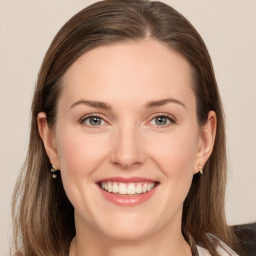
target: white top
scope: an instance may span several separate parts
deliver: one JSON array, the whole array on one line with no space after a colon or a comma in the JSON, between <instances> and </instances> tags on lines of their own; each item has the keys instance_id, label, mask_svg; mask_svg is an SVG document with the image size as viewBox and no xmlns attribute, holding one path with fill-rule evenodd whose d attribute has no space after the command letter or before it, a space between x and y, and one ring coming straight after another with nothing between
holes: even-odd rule
<instances>
[{"instance_id":1,"label":"white top","mask_svg":"<svg viewBox=\"0 0 256 256\"><path fill-rule=\"evenodd\" d=\"M219 255L222 256L238 256L238 254L236 253L231 249L224 243L219 239L211 234L208 234L208 236L212 237L218 240L219 244L219 245L216 249ZM211 255L208 250L197 245L198 255L201 256L211 256Z\"/></svg>"}]
</instances>

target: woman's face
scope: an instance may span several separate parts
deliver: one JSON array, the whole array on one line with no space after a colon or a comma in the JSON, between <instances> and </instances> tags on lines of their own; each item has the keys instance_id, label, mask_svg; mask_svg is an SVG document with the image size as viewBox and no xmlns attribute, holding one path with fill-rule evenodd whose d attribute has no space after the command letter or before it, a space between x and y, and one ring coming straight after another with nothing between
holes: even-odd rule
<instances>
[{"instance_id":1,"label":"woman's face","mask_svg":"<svg viewBox=\"0 0 256 256\"><path fill-rule=\"evenodd\" d=\"M204 136L197 122L195 96L192 90L191 70L186 60L178 54L157 41L146 40L139 42L132 42L99 47L84 54L72 65L64 77L62 93L58 104L56 126L52 135L52 149L47 151L52 163L61 170L61 175L66 193L74 207L77 232L86 232L90 234L99 235L114 239L137 239L161 232L180 232L181 220L183 203L189 190L194 173L198 172L198 166L204 164L206 157L203 151L204 145Z\"/></svg>"}]
</instances>

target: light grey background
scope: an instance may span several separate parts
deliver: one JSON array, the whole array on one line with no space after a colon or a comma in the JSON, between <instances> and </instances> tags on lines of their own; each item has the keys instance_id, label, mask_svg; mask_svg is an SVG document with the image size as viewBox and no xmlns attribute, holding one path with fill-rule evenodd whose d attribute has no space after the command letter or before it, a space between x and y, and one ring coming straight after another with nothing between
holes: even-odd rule
<instances>
[{"instance_id":1,"label":"light grey background","mask_svg":"<svg viewBox=\"0 0 256 256\"><path fill-rule=\"evenodd\" d=\"M256 154L256 56L256 0L213 1L197 0L190 1L172 0L166 2L173 6L191 21L205 40L212 58L226 114L228 143L229 167L229 174L226 205L228 223L232 224L256 221L256 170L255 166ZM0 142L0 229L0 255L9 255L8 251L11 234L10 201L15 182L19 171L25 158L28 141L30 109L33 89L43 57L52 39L61 26L73 15L87 5L96 1L66 0L0 0Z\"/></svg>"}]
</instances>

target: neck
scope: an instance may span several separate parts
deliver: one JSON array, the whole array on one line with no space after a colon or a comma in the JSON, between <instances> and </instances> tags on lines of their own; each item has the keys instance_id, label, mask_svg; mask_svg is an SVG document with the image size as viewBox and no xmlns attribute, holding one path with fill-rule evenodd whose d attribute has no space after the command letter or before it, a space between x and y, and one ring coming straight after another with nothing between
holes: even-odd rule
<instances>
[{"instance_id":1,"label":"neck","mask_svg":"<svg viewBox=\"0 0 256 256\"><path fill-rule=\"evenodd\" d=\"M145 256L156 256L154 255L163 256L177 256L175 255L184 256L192 256L191 250L188 244L184 239L181 232L176 232L172 231L167 233L162 230L162 232L156 233L142 239L138 240L129 240L125 241L119 240L115 240L107 237L99 233L98 234L89 231L80 233L78 228L77 232L77 236L73 240L70 247L70 252L69 256L121 256L132 256L136 255Z\"/></svg>"}]
</instances>

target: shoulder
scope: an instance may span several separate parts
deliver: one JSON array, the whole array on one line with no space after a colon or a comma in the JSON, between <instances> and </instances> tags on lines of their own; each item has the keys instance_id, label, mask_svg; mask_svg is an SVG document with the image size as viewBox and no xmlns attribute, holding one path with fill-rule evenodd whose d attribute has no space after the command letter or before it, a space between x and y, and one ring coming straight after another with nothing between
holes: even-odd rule
<instances>
[{"instance_id":1,"label":"shoulder","mask_svg":"<svg viewBox=\"0 0 256 256\"><path fill-rule=\"evenodd\" d=\"M216 249L217 253L221 256L239 256L235 252L219 239L215 236L209 233L207 235L209 239L209 240L216 241L217 239L217 243L218 245ZM207 249L203 248L204 247L197 246L198 256L211 256L211 255Z\"/></svg>"},{"instance_id":2,"label":"shoulder","mask_svg":"<svg viewBox=\"0 0 256 256\"><path fill-rule=\"evenodd\" d=\"M243 248L245 255L250 256L255 256L256 248L256 222L253 223L240 225L231 226L235 234L238 238ZM217 248L217 252L218 252L220 256L238 256L238 254L236 253L224 243L219 239L215 236L209 233L207 235L210 241L215 241L217 240L218 247ZM194 255L197 256L211 256L211 255L208 250L198 245L197 244L196 249Z\"/></svg>"},{"instance_id":3,"label":"shoulder","mask_svg":"<svg viewBox=\"0 0 256 256\"><path fill-rule=\"evenodd\" d=\"M222 242L222 246L218 246L216 250L217 250L218 254L221 256L238 256L237 254L226 245L223 243ZM198 246L197 245L198 256L211 256L211 255L208 250L202 247Z\"/></svg>"}]
</instances>

